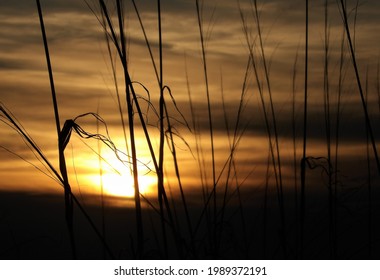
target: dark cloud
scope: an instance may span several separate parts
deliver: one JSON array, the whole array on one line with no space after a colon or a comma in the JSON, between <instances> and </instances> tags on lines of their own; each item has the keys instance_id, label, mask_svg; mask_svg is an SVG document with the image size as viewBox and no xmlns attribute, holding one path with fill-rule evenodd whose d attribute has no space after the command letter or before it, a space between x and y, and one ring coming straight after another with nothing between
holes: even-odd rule
<instances>
[{"instance_id":1,"label":"dark cloud","mask_svg":"<svg viewBox=\"0 0 380 280\"><path fill-rule=\"evenodd\" d=\"M21 60L21 59L4 58L0 58L0 70L18 70L30 68L34 66L30 61Z\"/></svg>"},{"instance_id":2,"label":"dark cloud","mask_svg":"<svg viewBox=\"0 0 380 280\"><path fill-rule=\"evenodd\" d=\"M366 138L364 112L359 102L352 102L343 104L339 116L339 138L342 143L359 143L365 141ZM296 105L296 118L294 123L292 117L291 104L276 103L273 108L277 109L276 116L276 124L280 138L291 140L293 139L292 131L293 125L296 127L297 138L301 138L303 122L302 117L302 104ZM250 104L245 106L240 116L239 125L239 132L245 127L245 132L249 137L262 136L267 137L267 128L264 121L263 111L260 104ZM212 104L213 128L220 134L226 133L226 126L225 117L227 116L229 127L233 132L237 121L239 103L230 103L224 105L224 110L222 104ZM318 106L314 105L309 108L308 115L308 137L313 141L324 142L326 138L325 118L323 106ZM197 102L194 104L196 115L196 122L200 130L206 133L209 131L209 122L206 116L208 111L207 104ZM337 121L336 107L331 105L331 129L332 137L335 138ZM188 123L195 121L191 119L189 111L189 104L181 102L178 105L187 117ZM373 116L372 124L376 138L380 138L380 132L377 119ZM270 129L273 136L273 123L271 120L271 115L267 115L270 122ZM269 108L267 113L270 113Z\"/></svg>"},{"instance_id":3,"label":"dark cloud","mask_svg":"<svg viewBox=\"0 0 380 280\"><path fill-rule=\"evenodd\" d=\"M85 1L68 0L66 1L58 0L44 1L40 1L42 8L42 10L47 12L50 11L64 12L71 11L85 11L87 8ZM35 1L21 0L19 1L5 0L1 2L1 7L3 12L10 12L21 15L26 15L37 14L37 6Z\"/></svg>"}]
</instances>

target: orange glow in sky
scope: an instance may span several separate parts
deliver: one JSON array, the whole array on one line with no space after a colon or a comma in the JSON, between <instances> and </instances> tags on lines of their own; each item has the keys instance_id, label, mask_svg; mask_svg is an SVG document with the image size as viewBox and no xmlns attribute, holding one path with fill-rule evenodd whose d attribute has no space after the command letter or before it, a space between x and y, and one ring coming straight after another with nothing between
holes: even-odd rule
<instances>
[{"instance_id":1,"label":"orange glow in sky","mask_svg":"<svg viewBox=\"0 0 380 280\"><path fill-rule=\"evenodd\" d=\"M94 189L99 190L100 186L100 179L103 187L103 191L105 195L132 198L134 197L134 183L133 176L126 172L121 174L115 173L109 173L105 172L101 177L99 175L95 176L91 175L86 176L89 181L92 185ZM153 191L154 185L156 182L155 177L146 175L144 176L139 176L139 188L141 194L146 195Z\"/></svg>"}]
</instances>

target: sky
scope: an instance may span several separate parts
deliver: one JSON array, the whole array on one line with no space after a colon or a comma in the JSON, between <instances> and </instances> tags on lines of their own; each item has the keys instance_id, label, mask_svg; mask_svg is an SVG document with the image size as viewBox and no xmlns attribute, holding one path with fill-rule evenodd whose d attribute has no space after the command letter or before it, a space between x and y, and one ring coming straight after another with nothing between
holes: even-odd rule
<instances>
[{"instance_id":1,"label":"sky","mask_svg":"<svg viewBox=\"0 0 380 280\"><path fill-rule=\"evenodd\" d=\"M196 2L192 0L162 1L161 2L162 32L163 84L175 145L179 172L187 200L196 205L204 200L213 183L213 160L219 200L226 199L232 205L243 203L248 209L266 206L278 210L278 168L280 159L284 195L289 213L298 207L302 151L305 63L305 1L257 0L257 7L261 36L259 36L253 0L199 0L205 50L210 107L208 103ZM116 92L118 88L125 124L128 120L122 67L113 44L109 55L104 30L100 22L100 9L97 1L54 0L41 2L56 89L61 128L67 120L74 120L86 133L104 135L105 142L81 138L74 130L65 151L70 183L73 191L84 205L98 205L102 186L106 195L110 195L109 205L133 210L133 181L130 173L129 142L125 143ZM310 218L326 212L328 192L333 185L343 213L364 213L367 208L379 209L379 194L374 190L370 208L367 191L380 183L378 170L369 138L346 34L343 28L340 1L330 0L326 14L325 1L310 1L309 14L307 142L307 192ZM30 194L38 196L38 200L52 205L62 198L62 187L56 178L5 117L7 112L29 136L58 171L58 141L47 68L36 3L28 0L2 0L0 4L0 179L0 197L11 206L13 200L24 212L23 201ZM361 83L365 96L376 148L380 137L380 81L379 66L380 2L373 0L348 0L347 5L349 25ZM159 87L142 29L131 1L124 1L128 68L156 153L159 147L158 112ZM138 165L141 193L154 204L157 191L154 167L138 118L135 114ZM159 39L156 1L142 0L136 2L156 64L159 65ZM174 203L180 196L170 139L165 140L165 186ZM113 1L105 1L112 19L116 24L116 9ZM276 150L274 118L278 137L279 156L270 153L270 145ZM334 181L329 186L328 140L331 148L330 171ZM211 111L214 158L212 152L209 116ZM273 213L273 233L279 218ZM297 214L288 214L291 221L298 222ZM350 221L364 221L359 214ZM311 218L309 231L314 233ZM326 115L331 128L326 128ZM326 31L328 51L326 60ZM327 30L324 22L327 13Z\"/></svg>"},{"instance_id":2,"label":"sky","mask_svg":"<svg viewBox=\"0 0 380 280\"><path fill-rule=\"evenodd\" d=\"M98 112L107 124L112 140L123 146L120 120L116 103L115 87L103 31L97 18L99 11L96 1L57 1L42 4L58 99L61 122L89 112ZM57 160L55 125L48 76L36 6L32 1L1 1L0 78L1 102L18 120L56 166ZM211 106L219 158L217 164L221 169L228 153L227 134L224 109L231 127L235 123L249 54L242 16L247 26L249 41L259 47L253 7L250 1L203 1L202 16L205 37ZM279 136L283 154L287 154L293 138L292 130L293 78L294 77L297 146L302 134L302 115L304 64L304 1L258 1L259 16L265 54L268 65ZM195 106L197 126L203 136L202 148L209 151L207 109L203 68L195 1L162 1L163 72L164 84L170 87L179 109L191 123L188 91ZM355 1L348 1L350 26L354 30L357 58L363 86L368 72L368 106L375 135L379 137L378 120L377 70L378 64L379 29L378 18L379 4L375 1L359 1L355 15ZM311 156L325 156L323 144L326 136L323 118L324 5L322 1L310 3L309 88L309 139ZM1 127L1 188L27 189L32 192L44 185L44 191L53 189L51 180L25 161L35 164L34 157L14 131L2 122ZM240 120L246 131L238 151L242 156L242 162L248 162L250 167L243 171L243 177L254 169L262 173L267 161L267 134L255 78L251 68L248 74L244 109ZM364 154L365 134L363 114L352 70L347 44L344 45L344 76L340 131L341 147L347 157L354 156L359 146ZM133 80L142 84L148 91L153 103L157 102L159 90L144 38L133 7L129 2L125 5L129 71ZM329 80L331 96L331 113L336 116L340 50L343 31L342 22L337 2L330 1L328 13L329 47ZM92 172L98 169L97 155L84 145L97 146L96 141L81 142L77 137L71 141L67 156L74 156L72 167L79 179L89 165L85 158L90 157ZM156 62L158 61L157 8L151 1L138 1L138 6ZM185 139L177 141L185 162L190 162L194 152L194 133L177 123ZM256 47L258 74L263 89L266 109L270 112L262 62ZM92 131L96 130L96 121L87 116L84 121ZM121 92L123 82L119 63L117 70L118 81ZM149 97L142 86L136 85L138 94ZM19 180L19 173L27 175L28 181ZM153 128L157 123L153 116L150 120ZM115 8L110 4L110 13L115 15ZM181 118L172 107L174 117ZM142 147L141 153L149 157ZM337 124L334 117L332 128ZM144 161L149 166L149 158Z\"/></svg>"}]
</instances>

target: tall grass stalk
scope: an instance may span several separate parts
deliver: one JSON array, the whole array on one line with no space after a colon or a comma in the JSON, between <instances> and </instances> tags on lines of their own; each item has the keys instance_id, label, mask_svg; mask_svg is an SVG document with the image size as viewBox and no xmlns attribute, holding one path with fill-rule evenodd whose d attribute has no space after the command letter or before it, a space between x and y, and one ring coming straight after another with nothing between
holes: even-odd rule
<instances>
[{"instance_id":1,"label":"tall grass stalk","mask_svg":"<svg viewBox=\"0 0 380 280\"><path fill-rule=\"evenodd\" d=\"M190 251L193 257L197 255L197 251L195 245L195 241L188 205L184 191L182 182L181 178L177 154L175 141L174 140L174 136L179 134L175 132L170 120L170 117L165 100L164 103L164 110L165 116L167 123L167 131L166 135L169 146L172 154L175 172L181 197L182 203L184 209L187 228L188 232L190 236ZM178 228L176 231L173 231L174 237L176 238L177 246L177 250L181 258L183 258L185 253L183 251L181 241L182 243L180 232ZM170 95L171 95L170 91L168 88ZM176 214L176 211L173 213Z\"/></svg>"},{"instance_id":2,"label":"tall grass stalk","mask_svg":"<svg viewBox=\"0 0 380 280\"><path fill-rule=\"evenodd\" d=\"M379 113L380 115L380 63L378 60L377 65L377 72L376 79L377 77L376 82L376 88L378 100L378 105Z\"/></svg>"},{"instance_id":3,"label":"tall grass stalk","mask_svg":"<svg viewBox=\"0 0 380 280\"><path fill-rule=\"evenodd\" d=\"M165 137L164 114L164 100L163 77L163 63L162 40L161 15L161 5L160 0L157 0L158 27L159 45L159 88L160 92L159 99L159 129L160 133L159 146L159 157L157 178L158 180L158 196L161 218L161 223L162 231L164 246L165 257L168 258L168 246L167 241L166 226L163 219L164 217L163 201L164 179L164 149Z\"/></svg>"},{"instance_id":4,"label":"tall grass stalk","mask_svg":"<svg viewBox=\"0 0 380 280\"><path fill-rule=\"evenodd\" d=\"M325 120L326 142L327 150L328 174L328 201L329 223L329 239L330 257L334 259L336 258L336 240L337 238L335 230L334 221L335 219L333 191L333 177L331 149L331 127L330 98L329 62L330 44L329 14L329 1L325 0L324 7L325 14L324 17L324 104Z\"/></svg>"},{"instance_id":5,"label":"tall grass stalk","mask_svg":"<svg viewBox=\"0 0 380 280\"><path fill-rule=\"evenodd\" d=\"M228 163L226 178L224 184L223 199L221 213L220 225L217 248L220 248L221 238L222 240L223 229L224 225L225 211L227 200L227 196L229 188L229 186L231 178L232 164L234 161L234 157L232 156L229 161L229 165ZM227 138L228 140L230 150L232 151L232 147L230 131L229 120L227 115L227 111L225 101L224 91L223 78L222 71L220 74L220 84L221 96L223 112ZM236 174L236 169L235 171L235 176Z\"/></svg>"},{"instance_id":6,"label":"tall grass stalk","mask_svg":"<svg viewBox=\"0 0 380 280\"><path fill-rule=\"evenodd\" d=\"M158 182L158 197L161 216L161 221L162 233L164 241L164 250L166 258L169 256L167 239L166 226L164 218L164 206L169 217L171 230L176 243L177 252L180 258L183 258L183 253L181 241L181 235L179 229L176 228L172 214L171 208L168 201L164 185L164 148L166 131L168 131L170 141L172 144L172 154L180 190L182 194L182 200L185 204L185 211L187 214L187 226L191 229L190 219L188 213L186 202L184 198L177 159L177 155L173 141L173 133L169 118L170 118L167 110L164 95L165 89L167 89L177 110L178 110L173 97L170 91L170 88L164 85L163 72L163 51L162 30L161 7L161 1L157 0L158 30L158 34L159 40L158 44L159 50L159 64L158 81L160 93L159 98L159 129L160 133L159 146L159 158L157 174ZM150 53L151 53L151 48L145 34L144 36ZM155 71L157 70L152 54L151 56ZM168 127L166 128L164 121L166 117ZM144 30L143 25L141 20L139 20L143 30ZM192 233L190 233L191 238L192 240ZM138 13L137 8L136 11Z\"/></svg>"},{"instance_id":7,"label":"tall grass stalk","mask_svg":"<svg viewBox=\"0 0 380 280\"><path fill-rule=\"evenodd\" d=\"M113 57L111 48L111 44L110 39L107 32L104 32L106 43L108 56L110 61L112 71L113 81L114 83L117 100L118 109L122 128L123 136L126 147L126 152L128 157L130 157L129 150L130 152L127 136L126 126L125 122L124 113L122 109L122 104L117 77L116 68L116 64ZM105 14L102 12L101 14L102 26L106 26L106 21ZM130 168L131 175L133 173L132 169ZM92 7L88 5L90 9Z\"/></svg>"},{"instance_id":8,"label":"tall grass stalk","mask_svg":"<svg viewBox=\"0 0 380 280\"><path fill-rule=\"evenodd\" d=\"M342 0L340 0L340 9L343 22L349 46L349 49L354 70L357 84L360 97L363 109L365 120L368 127L369 136L371 141L373 151L377 167L378 172L380 175L380 162L376 146L376 143L371 123L363 91L357 62L356 60L355 47L351 37L351 34L348 19L347 11L345 2Z\"/></svg>"},{"instance_id":9,"label":"tall grass stalk","mask_svg":"<svg viewBox=\"0 0 380 280\"><path fill-rule=\"evenodd\" d=\"M307 127L308 105L308 66L309 36L309 0L306 0L305 11L305 55L304 68L304 95L303 126L303 144L302 148L301 171L301 175L300 212L300 258L303 259L304 253L304 237L305 209L306 211L305 202L306 174L307 137Z\"/></svg>"},{"instance_id":10,"label":"tall grass stalk","mask_svg":"<svg viewBox=\"0 0 380 280\"><path fill-rule=\"evenodd\" d=\"M335 164L334 171L335 169L334 178L334 208L335 218L334 222L335 232L337 233L339 223L338 218L339 214L338 209L338 187L340 183L339 180L339 166L338 161L339 163L339 147L340 137L341 115L342 99L343 91L343 87L346 71L345 73L346 52L345 47L346 39L346 35L343 27L342 37L340 41L340 47L339 68L339 72L337 93L336 112L335 142ZM337 257L339 255L338 248L338 239L335 240L336 253Z\"/></svg>"},{"instance_id":11,"label":"tall grass stalk","mask_svg":"<svg viewBox=\"0 0 380 280\"><path fill-rule=\"evenodd\" d=\"M106 210L105 199L104 191L103 174L103 169L101 151L101 143L100 138L97 142L98 146L98 151L99 177L100 190L101 204L101 209L102 229L102 235L105 240L106 240L106 213L105 208ZM97 130L97 134L99 134L99 120L97 120L96 125ZM103 249L103 258L106 259L106 250L104 246ZM98 112L99 110L99 105L98 107Z\"/></svg>"},{"instance_id":12,"label":"tall grass stalk","mask_svg":"<svg viewBox=\"0 0 380 280\"><path fill-rule=\"evenodd\" d=\"M270 174L271 159L272 153L271 155L271 150L269 147L268 152L268 154L266 167L265 186L264 192L263 213L263 250L262 254L264 259L268 258L267 254L268 236L268 207L269 186Z\"/></svg>"},{"instance_id":13,"label":"tall grass stalk","mask_svg":"<svg viewBox=\"0 0 380 280\"><path fill-rule=\"evenodd\" d=\"M183 121L183 124L190 129L184 116L179 109L169 87L164 84L163 71L163 51L162 28L161 1L158 0L158 22L159 44L159 59L160 67L159 74L160 98L159 103L160 109L160 155L162 172L161 185L160 185L162 196L164 201L167 214L169 218L171 230L176 243L176 247L179 258L184 258L183 242L183 238L179 227L176 228L173 217L173 211L176 212L176 209L171 210L166 193L164 185L164 144L167 137L165 134L169 134L168 146L171 146L172 158L174 163L176 176L185 213L187 227L190 235L190 245L192 253L196 255L191 222L186 200L185 197L180 174L178 160L173 136L176 135L186 143L186 141L177 133L173 132L173 127L170 121L171 117L167 109L167 104L164 97L165 92L169 92L170 99L175 109L180 115ZM167 128L165 125L163 120L167 119Z\"/></svg>"},{"instance_id":14,"label":"tall grass stalk","mask_svg":"<svg viewBox=\"0 0 380 280\"><path fill-rule=\"evenodd\" d=\"M60 170L63 180L64 191L65 205L65 209L66 221L69 233L72 252L72 255L75 260L77 258L73 224L74 214L73 202L71 192L71 188L69 182L66 165L64 150L63 141L66 136L64 131L61 131L57 99L55 90L53 72L50 60L50 56L45 28L42 11L41 5L39 0L36 0L40 23L44 46L48 70L54 111L57 132L58 140L59 160L59 164Z\"/></svg>"},{"instance_id":15,"label":"tall grass stalk","mask_svg":"<svg viewBox=\"0 0 380 280\"><path fill-rule=\"evenodd\" d=\"M202 17L203 0L201 5L199 4L199 0L196 0L196 7L197 19L199 30L200 39L202 56L203 69L205 82L208 114L208 120L210 137L211 155L212 184L213 204L214 227L213 232L213 240L216 240L216 224L217 208L216 210L217 205L216 178L215 159L214 136L214 131L213 127L212 114L210 94L209 86L208 73L205 42L203 26L203 15ZM217 252L213 252L216 254L217 256ZM215 246L213 249L216 250Z\"/></svg>"},{"instance_id":16,"label":"tall grass stalk","mask_svg":"<svg viewBox=\"0 0 380 280\"><path fill-rule=\"evenodd\" d=\"M341 103L343 80L344 51L344 32L340 44L340 50L339 71L337 93L336 112L335 135L335 146L334 163L334 167L335 173L334 171L333 190L333 201L334 199L333 205L334 219L333 223L334 231L337 235L338 221L338 188L339 180L338 175L339 147L340 119ZM336 257L338 254L338 239L335 239L335 249Z\"/></svg>"},{"instance_id":17,"label":"tall grass stalk","mask_svg":"<svg viewBox=\"0 0 380 280\"><path fill-rule=\"evenodd\" d=\"M128 71L127 58L126 43L126 39L124 33L124 22L122 6L121 0L117 0L117 14L119 26L120 43L121 57L120 57L123 68L125 85L129 127L131 148L132 164L134 184L134 194L136 215L137 231L137 257L140 258L143 256L144 248L144 235L142 219L142 213L141 206L139 185L137 163L137 157L136 144L134 123L133 112L133 107L131 94L131 90L132 84ZM105 3L101 1L103 4Z\"/></svg>"},{"instance_id":18,"label":"tall grass stalk","mask_svg":"<svg viewBox=\"0 0 380 280\"><path fill-rule=\"evenodd\" d=\"M297 48L296 54L293 67L292 86L292 129L293 151L293 167L294 185L295 217L295 224L298 225L299 221L299 210L298 199L299 201L298 194L299 190L298 189L298 166L297 149L297 145L296 141L297 137L296 123L296 104L297 98L296 94L297 68L299 52L299 48ZM299 232L297 229L295 232L295 242L296 246L295 251L295 256L298 260L299 246Z\"/></svg>"},{"instance_id":19,"label":"tall grass stalk","mask_svg":"<svg viewBox=\"0 0 380 280\"><path fill-rule=\"evenodd\" d=\"M142 30L146 45L148 49L152 64L158 83L160 83L160 79L154 57L150 42L149 41L146 32L141 16L138 8L137 7L135 0L132 0L133 5L135 10L136 15L137 15L140 26ZM160 36L161 38L161 35ZM161 51L160 52L161 54Z\"/></svg>"},{"instance_id":20,"label":"tall grass stalk","mask_svg":"<svg viewBox=\"0 0 380 280\"><path fill-rule=\"evenodd\" d=\"M368 192L367 196L368 202L368 219L367 223L368 225L367 229L368 233L368 254L369 258L372 258L372 250L373 242L372 231L373 233L372 226L372 208L373 210L372 203L372 184L371 175L372 177L371 170L370 149L370 142L369 135L368 126L369 125L365 124L366 132L366 146L367 168L367 176ZM370 82L368 81L369 77L369 70L367 66L366 80L365 87L365 100L367 105L368 105L369 88L368 84Z\"/></svg>"}]
</instances>

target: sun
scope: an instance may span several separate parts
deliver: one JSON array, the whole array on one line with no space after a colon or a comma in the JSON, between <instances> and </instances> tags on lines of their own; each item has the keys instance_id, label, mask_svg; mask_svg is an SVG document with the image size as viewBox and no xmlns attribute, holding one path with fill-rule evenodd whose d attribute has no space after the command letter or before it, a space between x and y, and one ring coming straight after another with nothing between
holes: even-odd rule
<instances>
[{"instance_id":1,"label":"sun","mask_svg":"<svg viewBox=\"0 0 380 280\"><path fill-rule=\"evenodd\" d=\"M117 173L106 173L101 176L101 180L103 187L104 194L112 196L123 197L127 197L131 198L134 197L135 190L134 189L134 183L133 176L127 172L121 174ZM147 175L142 175L138 177L139 183L139 187L140 193L145 195L152 191L153 186L155 182L155 177Z\"/></svg>"},{"instance_id":2,"label":"sun","mask_svg":"<svg viewBox=\"0 0 380 280\"><path fill-rule=\"evenodd\" d=\"M107 173L109 174L104 174L101 178L101 180L104 192L107 195L125 197L133 197L134 195L134 184L132 176L126 175L127 174Z\"/></svg>"}]
</instances>

